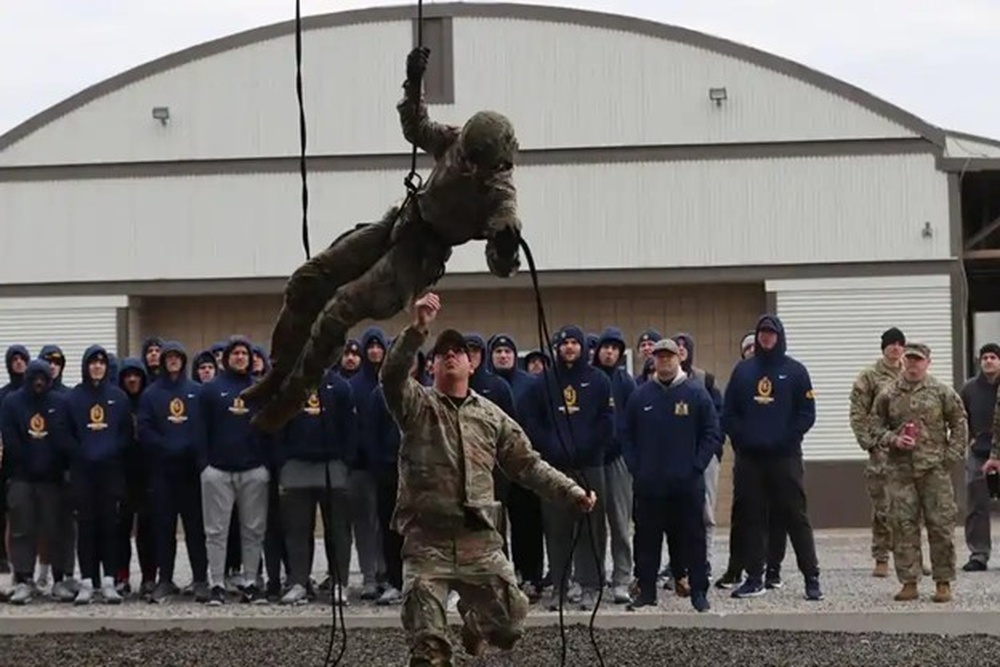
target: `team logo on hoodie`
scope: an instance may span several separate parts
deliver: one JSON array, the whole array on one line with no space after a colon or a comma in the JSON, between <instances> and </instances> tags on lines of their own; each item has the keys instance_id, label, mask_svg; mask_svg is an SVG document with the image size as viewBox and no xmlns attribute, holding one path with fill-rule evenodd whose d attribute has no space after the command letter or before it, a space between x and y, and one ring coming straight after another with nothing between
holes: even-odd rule
<instances>
[{"instance_id":1,"label":"team logo on hoodie","mask_svg":"<svg viewBox=\"0 0 1000 667\"><path fill-rule=\"evenodd\" d=\"M675 416L689 416L689 406L686 402L680 401L675 404Z\"/></svg>"},{"instance_id":2,"label":"team logo on hoodie","mask_svg":"<svg viewBox=\"0 0 1000 667\"><path fill-rule=\"evenodd\" d=\"M105 412L103 406L99 404L94 404L89 411L90 422L87 424L87 428L93 431L103 430L109 427L105 420Z\"/></svg>"},{"instance_id":3,"label":"team logo on hoodie","mask_svg":"<svg viewBox=\"0 0 1000 667\"><path fill-rule=\"evenodd\" d=\"M29 422L28 434L35 439L40 439L45 438L48 434L46 430L46 421L43 415L37 413L32 416Z\"/></svg>"},{"instance_id":4,"label":"team logo on hoodie","mask_svg":"<svg viewBox=\"0 0 1000 667\"><path fill-rule=\"evenodd\" d=\"M321 413L320 401L316 391L312 391L307 399L304 410L307 414L315 416Z\"/></svg>"},{"instance_id":5,"label":"team logo on hoodie","mask_svg":"<svg viewBox=\"0 0 1000 667\"><path fill-rule=\"evenodd\" d=\"M185 422L188 419L185 413L186 411L186 407L184 402L180 397L175 397L170 402L168 406L169 414L167 418L171 423L178 424Z\"/></svg>"},{"instance_id":6,"label":"team logo on hoodie","mask_svg":"<svg viewBox=\"0 0 1000 667\"><path fill-rule=\"evenodd\" d=\"M769 378L765 376L758 381L757 386L757 394L753 399L759 404L769 404L775 400L772 396L773 388L772 384Z\"/></svg>"},{"instance_id":7,"label":"team logo on hoodie","mask_svg":"<svg viewBox=\"0 0 1000 667\"><path fill-rule=\"evenodd\" d=\"M245 407L243 399L238 396L236 396L233 401L232 407L227 408L231 413L237 415L241 415L245 414L250 411Z\"/></svg>"},{"instance_id":8,"label":"team logo on hoodie","mask_svg":"<svg viewBox=\"0 0 1000 667\"><path fill-rule=\"evenodd\" d=\"M563 391L563 395L564 405L559 407L559 411L571 414L578 412L580 408L577 405L578 396L576 390L572 385L567 385Z\"/></svg>"}]
</instances>

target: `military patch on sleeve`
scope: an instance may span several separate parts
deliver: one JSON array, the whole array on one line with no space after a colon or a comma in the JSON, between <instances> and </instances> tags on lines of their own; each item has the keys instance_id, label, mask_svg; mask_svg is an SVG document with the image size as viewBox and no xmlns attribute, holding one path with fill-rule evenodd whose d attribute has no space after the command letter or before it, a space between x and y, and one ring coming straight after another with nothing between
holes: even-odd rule
<instances>
[{"instance_id":1,"label":"military patch on sleeve","mask_svg":"<svg viewBox=\"0 0 1000 667\"><path fill-rule=\"evenodd\" d=\"M810 400L814 400L815 398L815 394L813 389L811 389L806 392L806 398Z\"/></svg>"}]
</instances>

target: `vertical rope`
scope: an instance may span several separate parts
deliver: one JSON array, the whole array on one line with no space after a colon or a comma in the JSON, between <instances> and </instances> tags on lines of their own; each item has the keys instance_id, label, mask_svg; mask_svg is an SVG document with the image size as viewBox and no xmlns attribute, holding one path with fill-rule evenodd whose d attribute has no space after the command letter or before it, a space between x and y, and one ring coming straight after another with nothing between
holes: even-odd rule
<instances>
[{"instance_id":1,"label":"vertical rope","mask_svg":"<svg viewBox=\"0 0 1000 667\"><path fill-rule=\"evenodd\" d=\"M308 222L308 212L309 198L307 176L307 161L306 157L307 139L307 131L303 91L302 64L302 33L301 4L300 0L296 0L295 7L295 45L296 67L296 88L299 110L300 158L299 162L302 185L301 189L302 211L301 233L304 250L307 260L311 257Z\"/></svg>"}]
</instances>

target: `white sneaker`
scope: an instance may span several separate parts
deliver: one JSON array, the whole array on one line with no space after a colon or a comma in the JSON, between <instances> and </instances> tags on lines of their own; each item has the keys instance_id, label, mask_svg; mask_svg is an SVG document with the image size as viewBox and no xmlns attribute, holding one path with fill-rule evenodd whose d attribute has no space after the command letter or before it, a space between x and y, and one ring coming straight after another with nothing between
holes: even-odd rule
<instances>
[{"instance_id":1,"label":"white sneaker","mask_svg":"<svg viewBox=\"0 0 1000 667\"><path fill-rule=\"evenodd\" d=\"M612 595L615 604L628 604L632 602L632 597L627 586L617 586L612 588Z\"/></svg>"},{"instance_id":2,"label":"white sneaker","mask_svg":"<svg viewBox=\"0 0 1000 667\"><path fill-rule=\"evenodd\" d=\"M123 600L122 596L118 592L113 577L104 577L102 581L101 596L105 604L121 604Z\"/></svg>"},{"instance_id":3,"label":"white sneaker","mask_svg":"<svg viewBox=\"0 0 1000 667\"><path fill-rule=\"evenodd\" d=\"M36 579L36 587L40 592L49 589L51 582L51 564L40 564L38 568L38 573Z\"/></svg>"},{"instance_id":4,"label":"white sneaker","mask_svg":"<svg viewBox=\"0 0 1000 667\"><path fill-rule=\"evenodd\" d=\"M299 605L307 603L307 592L304 586L296 584L282 597L281 602L282 605Z\"/></svg>"},{"instance_id":5,"label":"white sneaker","mask_svg":"<svg viewBox=\"0 0 1000 667\"><path fill-rule=\"evenodd\" d=\"M348 598L348 589L338 584L331 589L331 596L334 602L339 606L346 607L350 606Z\"/></svg>"},{"instance_id":6,"label":"white sneaker","mask_svg":"<svg viewBox=\"0 0 1000 667\"><path fill-rule=\"evenodd\" d=\"M390 586L376 602L376 605L383 606L388 606L401 603L402 599L402 594L399 590L392 586Z\"/></svg>"},{"instance_id":7,"label":"white sneaker","mask_svg":"<svg viewBox=\"0 0 1000 667\"><path fill-rule=\"evenodd\" d=\"M446 606L449 613L456 613L458 610L458 604L460 596L457 591L451 590L449 593Z\"/></svg>"},{"instance_id":8,"label":"white sneaker","mask_svg":"<svg viewBox=\"0 0 1000 667\"><path fill-rule=\"evenodd\" d=\"M74 604L79 606L92 604L93 600L94 589L92 580L88 578L82 581L78 592L74 601Z\"/></svg>"}]
</instances>

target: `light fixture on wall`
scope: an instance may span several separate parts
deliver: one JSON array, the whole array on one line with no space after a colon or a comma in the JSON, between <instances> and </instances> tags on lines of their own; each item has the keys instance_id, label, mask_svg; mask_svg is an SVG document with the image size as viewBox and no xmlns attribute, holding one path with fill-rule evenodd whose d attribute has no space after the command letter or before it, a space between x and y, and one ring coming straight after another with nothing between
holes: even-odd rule
<instances>
[{"instance_id":1,"label":"light fixture on wall","mask_svg":"<svg viewBox=\"0 0 1000 667\"><path fill-rule=\"evenodd\" d=\"M727 100L727 89L724 87L711 87L708 94L710 100L714 102L717 107L721 107L723 101Z\"/></svg>"},{"instance_id":2,"label":"light fixture on wall","mask_svg":"<svg viewBox=\"0 0 1000 667\"><path fill-rule=\"evenodd\" d=\"M170 118L170 111L169 107L163 106L158 106L152 108L152 117L157 120L163 125L165 126Z\"/></svg>"},{"instance_id":3,"label":"light fixture on wall","mask_svg":"<svg viewBox=\"0 0 1000 667\"><path fill-rule=\"evenodd\" d=\"M921 233L923 238L928 239L933 238L933 230L930 222L926 221L924 225Z\"/></svg>"}]
</instances>

